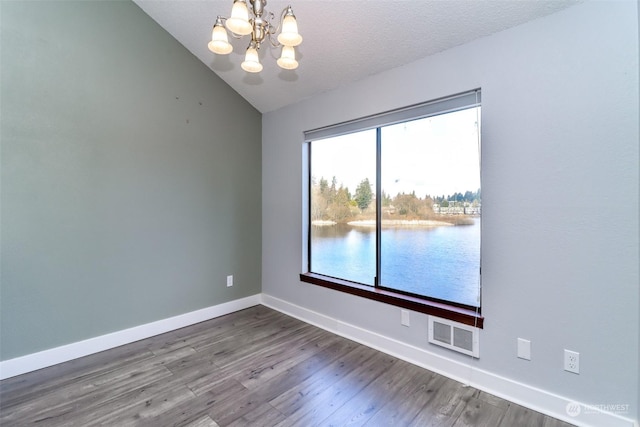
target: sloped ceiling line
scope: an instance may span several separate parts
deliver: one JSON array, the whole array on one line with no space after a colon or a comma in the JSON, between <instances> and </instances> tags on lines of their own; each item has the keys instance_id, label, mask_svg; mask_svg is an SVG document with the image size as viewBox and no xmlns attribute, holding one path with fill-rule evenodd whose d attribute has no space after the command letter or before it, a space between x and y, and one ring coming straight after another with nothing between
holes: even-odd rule
<instances>
[{"instance_id":1,"label":"sloped ceiling line","mask_svg":"<svg viewBox=\"0 0 640 427\"><path fill-rule=\"evenodd\" d=\"M247 74L240 67L248 41L247 36L241 40L230 39L235 49L231 54L221 57L210 52L207 47L214 21L218 15L229 16L233 0L132 0L145 12L258 110L263 113L269 112L361 79L503 30L557 12L579 2L566 0L489 0L485 1L399 0L268 0L267 9L277 14L290 3L298 19L299 29L304 41L297 49L300 67L292 71L281 70L274 61L280 51L272 52L266 46L261 49L260 56L265 69L258 75Z\"/></svg>"}]
</instances>

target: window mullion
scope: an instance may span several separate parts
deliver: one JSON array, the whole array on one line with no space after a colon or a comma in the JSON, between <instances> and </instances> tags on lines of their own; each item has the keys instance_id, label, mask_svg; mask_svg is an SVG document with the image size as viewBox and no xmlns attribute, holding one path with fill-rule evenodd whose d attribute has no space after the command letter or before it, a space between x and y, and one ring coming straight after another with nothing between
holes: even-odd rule
<instances>
[{"instance_id":1,"label":"window mullion","mask_svg":"<svg viewBox=\"0 0 640 427\"><path fill-rule=\"evenodd\" d=\"M307 236L307 271L312 271L313 268L312 263L312 196L311 198L312 190L312 146L310 142L308 145L307 179L308 181L308 192L309 196L307 202L308 215Z\"/></svg>"},{"instance_id":2,"label":"window mullion","mask_svg":"<svg viewBox=\"0 0 640 427\"><path fill-rule=\"evenodd\" d=\"M376 130L376 278L374 283L376 287L380 286L381 268L381 234L382 212L382 195L381 172L381 129L379 126Z\"/></svg>"}]
</instances>

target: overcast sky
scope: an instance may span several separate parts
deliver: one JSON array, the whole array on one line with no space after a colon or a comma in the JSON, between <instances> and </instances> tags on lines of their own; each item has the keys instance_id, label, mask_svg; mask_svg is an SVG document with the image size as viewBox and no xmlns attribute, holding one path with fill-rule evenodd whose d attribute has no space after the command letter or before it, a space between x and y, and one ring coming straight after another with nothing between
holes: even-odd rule
<instances>
[{"instance_id":1,"label":"overcast sky","mask_svg":"<svg viewBox=\"0 0 640 427\"><path fill-rule=\"evenodd\" d=\"M456 192L475 191L480 187L479 141L476 124L479 118L479 109L473 108L382 128L382 180L383 190L392 197L401 192L409 193L415 191L420 198L428 194L433 196L450 195ZM353 194L357 186L364 178L368 178L375 192L375 129L327 139L312 143L312 176L318 180L323 176L330 184L333 176Z\"/></svg>"}]
</instances>

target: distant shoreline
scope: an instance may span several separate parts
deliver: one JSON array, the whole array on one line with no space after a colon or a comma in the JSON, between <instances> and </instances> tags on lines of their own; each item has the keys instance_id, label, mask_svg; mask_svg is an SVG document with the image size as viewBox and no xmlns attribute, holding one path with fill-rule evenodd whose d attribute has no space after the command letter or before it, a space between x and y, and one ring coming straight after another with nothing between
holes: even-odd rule
<instances>
[{"instance_id":1,"label":"distant shoreline","mask_svg":"<svg viewBox=\"0 0 640 427\"><path fill-rule=\"evenodd\" d=\"M455 225L448 222L433 220L382 220L381 224L383 227L396 226L427 227L450 226ZM358 220L348 222L347 224L352 226L369 227L376 227L376 220Z\"/></svg>"},{"instance_id":2,"label":"distant shoreline","mask_svg":"<svg viewBox=\"0 0 640 427\"><path fill-rule=\"evenodd\" d=\"M312 220L312 225L319 226L332 226L337 224L337 222L328 220L314 220L313 222Z\"/></svg>"},{"instance_id":3,"label":"distant shoreline","mask_svg":"<svg viewBox=\"0 0 640 427\"><path fill-rule=\"evenodd\" d=\"M385 227L397 226L420 227L429 227L450 226L455 225L449 222L433 220L382 220L382 226ZM376 226L376 220L357 220L348 222L347 225L359 227L370 227L372 228ZM332 226L337 224L337 222L326 220L316 220L311 222L313 226Z\"/></svg>"}]
</instances>

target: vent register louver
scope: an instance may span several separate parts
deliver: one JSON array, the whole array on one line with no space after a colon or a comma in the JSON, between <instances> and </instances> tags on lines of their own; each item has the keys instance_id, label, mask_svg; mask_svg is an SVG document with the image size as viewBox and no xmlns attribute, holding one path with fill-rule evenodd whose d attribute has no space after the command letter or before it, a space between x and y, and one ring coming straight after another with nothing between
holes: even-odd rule
<instances>
[{"instance_id":1,"label":"vent register louver","mask_svg":"<svg viewBox=\"0 0 640 427\"><path fill-rule=\"evenodd\" d=\"M438 345L479 359L479 329L474 327L440 318L429 316L429 322L428 341L433 344Z\"/></svg>"}]
</instances>

